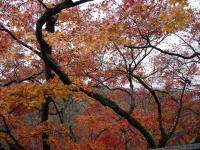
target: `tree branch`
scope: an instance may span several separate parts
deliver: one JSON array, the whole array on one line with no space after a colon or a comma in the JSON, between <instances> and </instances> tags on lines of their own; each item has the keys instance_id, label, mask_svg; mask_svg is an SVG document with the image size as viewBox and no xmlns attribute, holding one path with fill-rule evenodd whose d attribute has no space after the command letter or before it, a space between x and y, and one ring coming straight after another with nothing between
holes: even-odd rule
<instances>
[{"instance_id":1,"label":"tree branch","mask_svg":"<svg viewBox=\"0 0 200 150\"><path fill-rule=\"evenodd\" d=\"M37 40L40 46L42 53L44 53L48 51L49 50L49 46L43 38L42 33L42 28L45 23L53 16L54 16L59 13L64 9L66 9L72 7L77 6L86 2L91 1L93 0L79 0L81 1L72 2L74 3L69 3L65 1L63 1L63 2L56 5L55 7L47 9L43 15L39 18L36 24L36 32L35 32Z\"/></svg>"},{"instance_id":2,"label":"tree branch","mask_svg":"<svg viewBox=\"0 0 200 150\"><path fill-rule=\"evenodd\" d=\"M67 85L71 84L71 82L67 75L56 65L53 59L50 59L48 58L52 56L47 56L46 53L49 49L50 47L43 38L42 33L42 28L43 26L51 16L53 16L57 14L62 10L68 8L73 7L91 0L81 0L79 1L71 3L68 3L65 1L57 5L53 8L48 9L37 22L36 27L36 37L41 49L42 54L42 58L46 64L48 64L51 69L57 74L62 82ZM90 92L82 88L79 88L79 91L83 92L90 97L99 101L102 105L107 106L114 110L116 113L125 118L126 118L129 123L139 130L146 139L150 147L155 148L156 146L155 142L154 142L153 138L143 125L136 119L132 117L126 112L119 107L116 103L108 99L97 93Z\"/></svg>"},{"instance_id":3,"label":"tree branch","mask_svg":"<svg viewBox=\"0 0 200 150\"><path fill-rule=\"evenodd\" d=\"M167 132L165 136L165 137L162 138L159 142L158 148L159 147L164 147L167 142L172 135L173 135L178 124L180 118L183 105L183 98L187 83L188 84L189 84L187 80L186 79L181 93L181 95L179 101L179 107L177 112L176 113L176 114L173 124L169 130Z\"/></svg>"},{"instance_id":4,"label":"tree branch","mask_svg":"<svg viewBox=\"0 0 200 150\"><path fill-rule=\"evenodd\" d=\"M62 125L63 123L63 119L57 106L54 99L51 97L50 98L50 99L54 106L56 110L56 114L59 116L60 122Z\"/></svg>"},{"instance_id":5,"label":"tree branch","mask_svg":"<svg viewBox=\"0 0 200 150\"><path fill-rule=\"evenodd\" d=\"M131 75L137 80L139 80L137 81L145 87L143 88L145 88L150 92L154 99L157 105L158 117L159 126L162 137L165 137L165 133L166 135L164 128L163 129L162 118L162 110L160 102L154 90L145 83L140 77L133 74Z\"/></svg>"},{"instance_id":6,"label":"tree branch","mask_svg":"<svg viewBox=\"0 0 200 150\"><path fill-rule=\"evenodd\" d=\"M164 54L168 54L167 55L179 57L185 59L192 59L192 58L200 56L200 53L196 52L193 54L189 56L185 56L177 53L169 52L163 50L157 47L150 44L143 46L132 46L124 45L124 47L138 49L148 48L152 48Z\"/></svg>"},{"instance_id":7,"label":"tree branch","mask_svg":"<svg viewBox=\"0 0 200 150\"><path fill-rule=\"evenodd\" d=\"M40 56L40 52L34 49L34 48L27 44L21 41L8 29L4 26L2 25L4 24L0 23L0 28L1 26L0 31L2 31L7 32L15 41L25 47L30 50L36 54Z\"/></svg>"},{"instance_id":8,"label":"tree branch","mask_svg":"<svg viewBox=\"0 0 200 150\"><path fill-rule=\"evenodd\" d=\"M42 71L38 73L36 73L23 79L19 80L13 79L15 80L9 81L9 82L2 85L1 84L2 87L9 86L14 83L19 83L30 80L30 81L34 82L33 81L39 82L41 84L39 81L34 79L35 77L40 75L44 72Z\"/></svg>"},{"instance_id":9,"label":"tree branch","mask_svg":"<svg viewBox=\"0 0 200 150\"><path fill-rule=\"evenodd\" d=\"M104 106L106 106L110 108L116 112L114 113L116 113L127 120L130 124L138 130L140 131L140 132L145 138L151 148L155 148L156 146L155 142L154 142L153 138L143 125L136 119L134 118L128 113L122 109L113 101L112 101L109 99L105 97L100 94L85 90L86 89L80 88L79 87L79 91L80 91L84 93L90 97L98 101Z\"/></svg>"},{"instance_id":10,"label":"tree branch","mask_svg":"<svg viewBox=\"0 0 200 150\"><path fill-rule=\"evenodd\" d=\"M38 1L45 9L49 9L43 2L42 0L38 0Z\"/></svg>"},{"instance_id":11,"label":"tree branch","mask_svg":"<svg viewBox=\"0 0 200 150\"><path fill-rule=\"evenodd\" d=\"M11 132L6 121L6 118L2 115L0 115L1 119L2 118L6 131L3 132L5 133L6 132L14 142L16 146L22 150L25 150L25 148L19 144L19 143L12 133Z\"/></svg>"}]
</instances>

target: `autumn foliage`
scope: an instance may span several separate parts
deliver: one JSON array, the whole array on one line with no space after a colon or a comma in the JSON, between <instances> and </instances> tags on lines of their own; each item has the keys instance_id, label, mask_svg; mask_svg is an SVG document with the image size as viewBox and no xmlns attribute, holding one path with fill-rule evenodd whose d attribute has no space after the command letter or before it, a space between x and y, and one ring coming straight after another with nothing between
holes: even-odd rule
<instances>
[{"instance_id":1,"label":"autumn foliage","mask_svg":"<svg viewBox=\"0 0 200 150\"><path fill-rule=\"evenodd\" d=\"M163 0L159 1L151 0L106 0L102 1L82 0L77 1L65 0L9 0L0 2L0 137L0 149L31 150L55 150L126 150L154 148L199 142L200 136L200 82L199 78L200 74L200 37L200 25L199 21L200 5L186 0Z\"/></svg>"}]
</instances>

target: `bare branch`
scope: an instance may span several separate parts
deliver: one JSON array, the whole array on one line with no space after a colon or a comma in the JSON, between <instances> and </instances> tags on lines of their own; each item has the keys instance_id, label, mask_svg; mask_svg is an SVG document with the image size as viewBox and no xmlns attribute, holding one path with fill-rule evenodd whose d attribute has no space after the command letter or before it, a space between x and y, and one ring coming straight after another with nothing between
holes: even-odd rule
<instances>
[{"instance_id":1,"label":"bare branch","mask_svg":"<svg viewBox=\"0 0 200 150\"><path fill-rule=\"evenodd\" d=\"M133 74L131 75L137 80L139 80L137 81L145 87L143 88L145 88L150 92L154 99L157 105L158 117L159 126L162 137L165 137L165 133L166 135L164 128L163 129L162 118L162 110L160 102L154 90L141 79L140 77Z\"/></svg>"},{"instance_id":2,"label":"bare branch","mask_svg":"<svg viewBox=\"0 0 200 150\"><path fill-rule=\"evenodd\" d=\"M174 133L180 118L183 105L183 98L187 83L188 84L189 84L187 80L186 79L181 93L181 95L179 101L179 107L176 113L176 114L173 124L169 130L167 132L164 138L163 136L159 142L159 145L157 146L162 147L167 143L168 140Z\"/></svg>"},{"instance_id":3,"label":"bare branch","mask_svg":"<svg viewBox=\"0 0 200 150\"><path fill-rule=\"evenodd\" d=\"M40 83L41 85L41 82L35 79L34 78L42 74L44 72L42 71L38 73L36 73L23 79L19 80L15 80L9 81L9 82L2 85L1 84L2 87L9 86L14 83L20 83L26 81L30 81L34 82L35 81Z\"/></svg>"},{"instance_id":4,"label":"bare branch","mask_svg":"<svg viewBox=\"0 0 200 150\"><path fill-rule=\"evenodd\" d=\"M54 106L56 110L56 113L59 117L61 124L63 124L63 119L59 110L53 98L51 96L50 99Z\"/></svg>"},{"instance_id":5,"label":"bare branch","mask_svg":"<svg viewBox=\"0 0 200 150\"><path fill-rule=\"evenodd\" d=\"M27 44L22 41L21 41L8 29L4 26L2 25L4 24L0 23L0 27L1 27L0 31L2 31L6 32L18 43L30 50L36 54L40 56L40 52L34 49L34 48Z\"/></svg>"},{"instance_id":6,"label":"bare branch","mask_svg":"<svg viewBox=\"0 0 200 150\"><path fill-rule=\"evenodd\" d=\"M185 56L177 53L169 52L163 50L157 47L150 44L149 45L141 46L132 46L124 45L124 47L131 48L139 49L148 48L152 48L159 51L160 52L164 54L170 55L171 56L175 56L185 59L190 59L200 56L200 53L196 52L193 54L189 56Z\"/></svg>"},{"instance_id":7,"label":"bare branch","mask_svg":"<svg viewBox=\"0 0 200 150\"><path fill-rule=\"evenodd\" d=\"M177 34L174 34L181 39L194 53L197 53L194 47L183 39L182 37ZM200 61L200 56L198 54L197 56Z\"/></svg>"},{"instance_id":8,"label":"bare branch","mask_svg":"<svg viewBox=\"0 0 200 150\"><path fill-rule=\"evenodd\" d=\"M17 140L11 132L7 123L6 120L5 116L1 115L0 116L2 118L6 131L3 131L7 133L14 142L18 148L22 149L20 150L25 150L25 148L19 144L18 140Z\"/></svg>"}]
</instances>

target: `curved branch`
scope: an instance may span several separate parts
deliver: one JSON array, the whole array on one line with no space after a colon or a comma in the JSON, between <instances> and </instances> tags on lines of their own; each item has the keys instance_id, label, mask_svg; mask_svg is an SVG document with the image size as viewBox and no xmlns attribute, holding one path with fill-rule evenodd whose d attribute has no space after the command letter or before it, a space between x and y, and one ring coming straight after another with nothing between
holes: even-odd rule
<instances>
[{"instance_id":1,"label":"curved branch","mask_svg":"<svg viewBox=\"0 0 200 150\"><path fill-rule=\"evenodd\" d=\"M168 131L165 137L162 138L159 142L158 148L159 147L164 147L169 139L174 133L180 119L181 113L183 106L183 98L187 83L188 84L189 84L187 80L186 79L181 93L181 95L179 101L179 107L176 113L176 114L173 124L169 130Z\"/></svg>"},{"instance_id":2,"label":"curved branch","mask_svg":"<svg viewBox=\"0 0 200 150\"><path fill-rule=\"evenodd\" d=\"M183 39L182 37L177 34L173 34L175 35L183 41L194 53L197 53L194 47ZM200 56L199 55L197 56L200 61Z\"/></svg>"},{"instance_id":3,"label":"curved branch","mask_svg":"<svg viewBox=\"0 0 200 150\"><path fill-rule=\"evenodd\" d=\"M57 20L57 18L53 18L64 9L68 8L73 7L86 2L90 0L82 0L75 2L70 1L72 0L66 0L61 3L58 4L52 8L46 9L45 13L37 20L36 27L36 31L35 33L37 41L39 44L40 45L41 57L43 59L45 66L45 71L46 79L48 80L52 78L54 76L51 71L52 70L67 84L71 84L71 82L66 74L63 73L59 65L51 55L52 47L43 39L42 30L43 25L46 23L46 30L50 32L54 32L55 23ZM49 102L50 102L49 98L47 98L42 106L42 122L46 121L48 120L49 106ZM50 145L47 141L47 140L49 136L47 133L42 133L43 147L43 149L48 150L50 150Z\"/></svg>"},{"instance_id":4,"label":"curved branch","mask_svg":"<svg viewBox=\"0 0 200 150\"><path fill-rule=\"evenodd\" d=\"M165 137L166 134L164 128L163 129L162 118L162 110L160 102L154 90L147 85L140 77L133 74L131 75L137 80L139 80L137 81L145 87L143 88L145 88L150 92L154 99L157 105L158 117L159 126L162 137Z\"/></svg>"},{"instance_id":5,"label":"curved branch","mask_svg":"<svg viewBox=\"0 0 200 150\"><path fill-rule=\"evenodd\" d=\"M119 115L124 118L134 127L140 131L140 132L145 138L151 148L155 148L156 146L155 142L154 142L153 138L143 125L135 118L133 117L128 113L122 109L113 101L112 101L109 99L105 97L100 94L85 90L86 89L80 88L79 87L79 91L80 91L84 93L90 97L100 102L103 106L107 106L113 110Z\"/></svg>"},{"instance_id":6,"label":"curved branch","mask_svg":"<svg viewBox=\"0 0 200 150\"><path fill-rule=\"evenodd\" d=\"M80 89L75 91L80 91L84 93L90 97L100 102L102 105L107 106L113 110L119 115L126 119L132 126L139 130L142 135L146 138L146 140L151 148L155 148L156 146L156 145L153 138L143 125L136 119L132 117L132 116L122 109L114 102L107 98L106 98L100 94L96 93L90 92L82 88L78 88ZM51 61L50 62L48 58L47 60L50 64L51 69L58 75L60 79L63 83L63 84L67 85L72 84L70 80L67 75L54 64L53 60Z\"/></svg>"},{"instance_id":7,"label":"curved branch","mask_svg":"<svg viewBox=\"0 0 200 150\"><path fill-rule=\"evenodd\" d=\"M42 32L42 28L45 23L53 16L54 16L59 13L64 9L66 9L72 7L77 6L86 2L91 1L93 0L79 0L81 1L72 2L72 3L67 1L63 1L63 2L56 5L55 7L47 9L43 15L38 20L36 24L36 32L35 32L37 40L41 48L42 53L43 52L48 51L49 47L49 46L45 40L43 39Z\"/></svg>"},{"instance_id":8,"label":"curved branch","mask_svg":"<svg viewBox=\"0 0 200 150\"><path fill-rule=\"evenodd\" d=\"M143 46L134 46L124 45L124 47L131 48L139 49L148 48L152 48L164 54L168 54L167 55L179 57L185 59L192 59L192 58L200 56L200 53L199 52L195 52L195 53L189 56L185 56L177 53L169 52L163 50L157 47L150 44Z\"/></svg>"},{"instance_id":9,"label":"curved branch","mask_svg":"<svg viewBox=\"0 0 200 150\"><path fill-rule=\"evenodd\" d=\"M42 53L41 57L43 60L46 66L46 68L52 68L53 71L57 74L64 79L65 77L65 83L66 81L69 85L71 83L67 75L61 76L64 74L62 74L60 69L52 58L51 55L48 55L51 50L51 46L43 39L42 30L43 25L52 17L59 13L64 9L72 7L77 6L88 1L92 1L90 0L81 0L76 2L63 1L63 2L56 5L55 7L47 9L43 15L39 18L36 24L36 33L35 31L36 38L40 46L41 52Z\"/></svg>"},{"instance_id":10,"label":"curved branch","mask_svg":"<svg viewBox=\"0 0 200 150\"><path fill-rule=\"evenodd\" d=\"M43 15L37 22L36 29L36 37L41 49L42 54L42 58L47 65L58 75L60 79L63 83L68 85L72 83L71 82L67 75L56 65L54 59L50 59L51 56L47 55L46 53L49 49L50 47L43 38L42 33L42 28L49 18L55 15L61 11L61 10L75 6L92 0L81 0L73 3L69 3L65 1L57 5L53 8L47 10ZM114 110L116 113L125 118L128 122L142 133L142 134L146 139L148 143L151 148L155 148L156 146L155 142L154 142L153 138L143 125L136 119L131 116L125 111L120 108L116 103L108 99L97 93L90 92L82 88L78 88L80 89L78 90L84 93L90 97L99 101L102 105L107 106Z\"/></svg>"}]
</instances>

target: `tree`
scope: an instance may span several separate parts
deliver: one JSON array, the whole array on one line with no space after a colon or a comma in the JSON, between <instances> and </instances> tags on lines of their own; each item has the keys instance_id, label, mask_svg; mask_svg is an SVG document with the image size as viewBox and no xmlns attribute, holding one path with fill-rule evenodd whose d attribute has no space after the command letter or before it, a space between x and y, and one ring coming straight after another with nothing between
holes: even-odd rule
<instances>
[{"instance_id":1,"label":"tree","mask_svg":"<svg viewBox=\"0 0 200 150\"><path fill-rule=\"evenodd\" d=\"M148 147L152 148L163 147L167 144L174 144L169 139L175 139L182 144L181 139L187 139L184 144L191 138L198 136L195 131L199 131L199 121L197 117L199 104L198 89L194 83L199 73L199 49L198 28L198 10L192 10L186 0L181 1L173 0L158 2L154 1L132 0L119 2L112 0L90 5L86 9L78 6L91 0L69 1L25 1L17 0L0 2L2 10L0 29L1 33L0 41L1 45L0 49L2 54L1 61L1 103L0 114L2 121L0 133L3 145L12 146L16 149L52 149L105 149L109 148L128 149L133 145L143 148ZM67 108L78 102L77 108L81 109L81 104L87 107L85 112L81 111L77 113L72 109L67 113L74 112L72 115L66 114ZM179 39L179 43L175 45L168 40L173 37ZM188 134L175 135L187 128ZM91 14L96 10L101 13L96 16ZM137 142L131 141L132 137L137 137ZM160 47L166 44L166 48ZM15 15L20 16L17 20ZM32 145L36 144L37 148ZM101 105L97 104L97 100Z\"/></svg>"}]
</instances>

